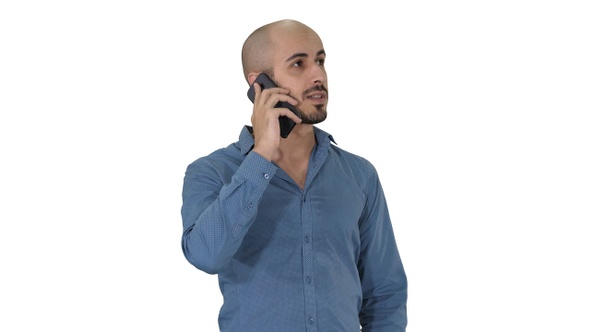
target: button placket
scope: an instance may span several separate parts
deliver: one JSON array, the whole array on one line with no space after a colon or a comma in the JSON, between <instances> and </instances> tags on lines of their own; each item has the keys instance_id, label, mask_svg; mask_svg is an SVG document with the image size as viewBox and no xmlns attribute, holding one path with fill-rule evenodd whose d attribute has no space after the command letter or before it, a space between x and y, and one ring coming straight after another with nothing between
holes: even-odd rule
<instances>
[{"instance_id":1,"label":"button placket","mask_svg":"<svg viewBox=\"0 0 590 332\"><path fill-rule=\"evenodd\" d=\"M312 210L312 202L307 192L302 192L301 201L302 235L301 239L303 260L303 276L302 280L303 284L305 300L305 311L307 318L309 332L317 332L316 315L317 306L314 279L314 256L312 240L313 225Z\"/></svg>"}]
</instances>

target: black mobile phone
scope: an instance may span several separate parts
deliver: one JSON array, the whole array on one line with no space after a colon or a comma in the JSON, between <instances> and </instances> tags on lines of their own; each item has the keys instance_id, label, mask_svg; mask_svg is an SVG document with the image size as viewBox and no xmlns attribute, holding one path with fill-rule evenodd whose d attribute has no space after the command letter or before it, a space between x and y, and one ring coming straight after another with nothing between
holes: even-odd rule
<instances>
[{"instance_id":1,"label":"black mobile phone","mask_svg":"<svg viewBox=\"0 0 590 332\"><path fill-rule=\"evenodd\" d=\"M292 130L296 123L292 120L286 116L279 116L280 134L282 138L287 138L289 134ZM264 73L260 73L254 82L260 85L262 90L268 88L277 87L277 85L271 80L269 76ZM279 101L275 106L275 108L287 108L299 117L301 117L297 109L292 105L286 102ZM254 87L255 86L251 85L247 93L249 99L254 103L255 93Z\"/></svg>"}]
</instances>

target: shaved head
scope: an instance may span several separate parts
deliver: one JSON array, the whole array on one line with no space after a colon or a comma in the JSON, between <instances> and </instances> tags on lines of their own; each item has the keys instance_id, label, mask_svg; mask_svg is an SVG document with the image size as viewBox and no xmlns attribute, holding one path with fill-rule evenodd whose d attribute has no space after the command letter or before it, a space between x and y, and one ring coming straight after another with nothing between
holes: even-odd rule
<instances>
[{"instance_id":1,"label":"shaved head","mask_svg":"<svg viewBox=\"0 0 590 332\"><path fill-rule=\"evenodd\" d=\"M272 77L273 71L272 57L277 46L273 41L273 37L279 32L300 31L301 29L314 31L306 25L298 21L286 19L273 22L260 27L251 33L244 43L242 50L242 61L244 77L248 80L248 73L255 73L264 72L268 74Z\"/></svg>"}]
</instances>

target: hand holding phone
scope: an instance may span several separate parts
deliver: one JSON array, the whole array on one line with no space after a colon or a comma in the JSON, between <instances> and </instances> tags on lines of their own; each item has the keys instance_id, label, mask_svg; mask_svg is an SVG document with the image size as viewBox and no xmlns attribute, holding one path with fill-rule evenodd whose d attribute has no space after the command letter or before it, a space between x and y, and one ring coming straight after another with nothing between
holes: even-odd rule
<instances>
[{"instance_id":1,"label":"hand holding phone","mask_svg":"<svg viewBox=\"0 0 590 332\"><path fill-rule=\"evenodd\" d=\"M289 134L292 130L296 123L292 120L286 116L279 116L280 134L281 138L287 138ZM277 85L271 80L269 76L264 73L260 73L254 82L259 84L262 90L269 88L277 87ZM286 102L280 101L273 107L278 108L287 108L300 118L302 118L300 114L294 106ZM254 85L252 84L249 89L247 93L249 99L254 103L255 94Z\"/></svg>"}]
</instances>

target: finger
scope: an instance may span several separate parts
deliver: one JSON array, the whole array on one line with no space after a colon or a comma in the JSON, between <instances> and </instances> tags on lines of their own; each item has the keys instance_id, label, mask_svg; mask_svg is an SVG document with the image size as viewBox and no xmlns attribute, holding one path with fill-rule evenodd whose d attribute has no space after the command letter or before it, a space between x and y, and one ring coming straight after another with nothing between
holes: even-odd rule
<instances>
[{"instance_id":1,"label":"finger","mask_svg":"<svg viewBox=\"0 0 590 332\"><path fill-rule=\"evenodd\" d=\"M292 105L297 105L299 102L295 99L287 94L277 93L270 95L267 100L266 98L265 104L274 106L275 105L279 102L286 102ZM263 90L263 94L265 91L267 90Z\"/></svg>"},{"instance_id":2,"label":"finger","mask_svg":"<svg viewBox=\"0 0 590 332\"><path fill-rule=\"evenodd\" d=\"M270 98L276 95L287 96L289 95L290 90L285 88L279 87L273 87L275 88L270 88L262 90L260 94L261 98L265 102Z\"/></svg>"},{"instance_id":3,"label":"finger","mask_svg":"<svg viewBox=\"0 0 590 332\"><path fill-rule=\"evenodd\" d=\"M257 104L260 98L261 92L262 90L260 85L258 85L260 84L256 82L254 83L253 83L255 95L254 98L254 104Z\"/></svg>"},{"instance_id":4,"label":"finger","mask_svg":"<svg viewBox=\"0 0 590 332\"><path fill-rule=\"evenodd\" d=\"M294 112L287 108L276 108L277 111L279 116L286 116L292 120L296 123L299 123L303 120L297 116Z\"/></svg>"}]
</instances>

